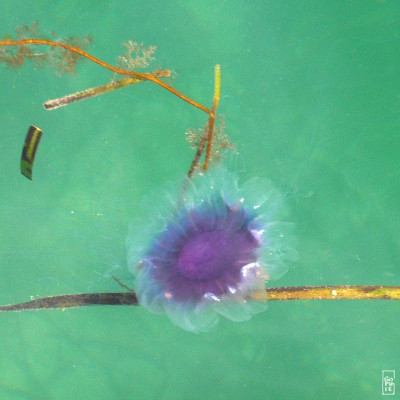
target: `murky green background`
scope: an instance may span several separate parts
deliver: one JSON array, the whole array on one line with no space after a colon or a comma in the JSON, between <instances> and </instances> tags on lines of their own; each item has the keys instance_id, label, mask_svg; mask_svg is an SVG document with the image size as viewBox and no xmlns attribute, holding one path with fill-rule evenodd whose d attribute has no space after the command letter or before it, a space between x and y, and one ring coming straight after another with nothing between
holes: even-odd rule
<instances>
[{"instance_id":1,"label":"murky green background","mask_svg":"<svg viewBox=\"0 0 400 400\"><path fill-rule=\"evenodd\" d=\"M12 1L0 2L0 34L13 33L16 26L38 21L45 32L55 31L60 37L90 34L95 40L88 52L113 64L122 51L121 42L129 39L158 46L154 68L170 68L177 72L172 86L207 106L212 102L214 64L222 64L221 114L225 114L226 130L241 154L233 161L243 181L255 176L271 179L285 195L292 220L296 223L300 259L276 285L374 284L399 285L400 202L400 3L396 1L124 1ZM223 320L211 333L194 335L177 328L165 317L151 314L138 307L110 307L0 314L0 398L5 399L346 399L375 399L381 397L381 370L390 368L400 374L399 303L381 301L271 302L268 311L243 324ZM27 65L15 72L0 65L0 304L28 301L31 296L121 290L111 276L116 274L128 284L125 242L129 221L138 216L144 197L187 171L192 155L184 136L186 129L204 126L206 115L149 82L50 112L43 109L43 101L109 82L113 74L87 61L79 66L77 76L57 77L54 73ZM36 158L33 183L19 173L19 160L26 131L32 123L45 131Z\"/></svg>"}]
</instances>

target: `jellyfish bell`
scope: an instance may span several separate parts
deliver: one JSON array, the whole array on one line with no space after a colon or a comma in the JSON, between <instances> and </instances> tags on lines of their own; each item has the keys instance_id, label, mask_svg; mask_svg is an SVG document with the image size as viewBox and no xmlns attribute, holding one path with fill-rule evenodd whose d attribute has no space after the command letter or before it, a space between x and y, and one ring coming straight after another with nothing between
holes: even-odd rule
<instances>
[{"instance_id":1,"label":"jellyfish bell","mask_svg":"<svg viewBox=\"0 0 400 400\"><path fill-rule=\"evenodd\" d=\"M135 287L140 304L152 312L166 313L172 321L184 329L192 332L207 331L217 323L220 315L237 322L249 319L255 314L265 309L265 303L252 301L253 292L265 291L265 280L281 277L286 271L286 262L296 257L291 234L292 225L278 221L282 201L281 196L265 181L253 179L239 187L237 176L218 166L207 173L198 174L186 183L185 190L176 196L167 195L162 209L170 211L152 224L154 228L145 235L139 232L137 225L128 237L129 257L129 268L136 278Z\"/></svg>"}]
</instances>

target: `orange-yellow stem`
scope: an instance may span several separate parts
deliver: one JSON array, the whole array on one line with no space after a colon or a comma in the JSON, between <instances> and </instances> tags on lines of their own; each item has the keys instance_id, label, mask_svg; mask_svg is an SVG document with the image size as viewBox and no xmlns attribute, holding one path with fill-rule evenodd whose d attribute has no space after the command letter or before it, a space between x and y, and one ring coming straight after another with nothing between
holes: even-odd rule
<instances>
[{"instance_id":1,"label":"orange-yellow stem","mask_svg":"<svg viewBox=\"0 0 400 400\"><path fill-rule=\"evenodd\" d=\"M215 87L213 101L212 109L212 113L209 118L207 125L208 132L207 145L206 155L204 165L202 169L207 170L210 159L214 129L217 115L217 110L220 98L220 75L221 77L220 69L220 65L215 65Z\"/></svg>"},{"instance_id":2,"label":"orange-yellow stem","mask_svg":"<svg viewBox=\"0 0 400 400\"><path fill-rule=\"evenodd\" d=\"M287 287L269 288L265 291L256 292L251 296L255 300L261 301L270 300L330 300L341 299L345 300L358 299L370 299L393 300L400 300L400 286L382 286L360 285L340 285L338 286L313 286L291 287Z\"/></svg>"},{"instance_id":3,"label":"orange-yellow stem","mask_svg":"<svg viewBox=\"0 0 400 400\"><path fill-rule=\"evenodd\" d=\"M119 74L142 78L142 79L151 81L167 90L175 95L179 98L197 108L203 111L209 115L213 115L212 111L199 103L187 97L162 81L147 73L141 73L117 68L93 56L78 48L76 48L67 44L43 39L25 39L21 40L4 40L0 41L0 46L9 46L32 45L45 45L62 48L74 53L78 54L107 69Z\"/></svg>"}]
</instances>

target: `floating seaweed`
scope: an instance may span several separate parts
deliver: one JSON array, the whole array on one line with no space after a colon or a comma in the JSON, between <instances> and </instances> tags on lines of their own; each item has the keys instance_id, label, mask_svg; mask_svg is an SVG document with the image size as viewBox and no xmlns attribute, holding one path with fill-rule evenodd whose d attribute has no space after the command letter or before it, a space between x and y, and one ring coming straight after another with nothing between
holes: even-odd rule
<instances>
[{"instance_id":1,"label":"floating seaweed","mask_svg":"<svg viewBox=\"0 0 400 400\"><path fill-rule=\"evenodd\" d=\"M85 58L116 74L128 76L136 79L121 83L105 85L62 97L45 103L47 109L56 108L79 100L108 92L117 88L142 81L150 81L160 86L184 101L208 114L209 116L206 129L207 133L207 151L203 168L207 170L210 159L213 133L216 120L220 89L220 65L215 66L215 88L212 108L211 110L181 93L158 78L161 76L166 76L171 74L159 71L151 72L140 72L113 66L89 54L85 50L92 39L88 37L82 40L74 36L69 38L62 42L58 41L58 37L53 32L52 37L57 40L51 40L39 38L27 38L28 33L36 36L39 24L35 23L30 27L26 25L16 29L16 39L7 35L5 39L0 41L0 62L4 62L8 66L13 65L14 69L23 64L26 57L41 66L45 63L54 64L61 73L75 71L75 66L80 57ZM125 64L130 68L136 65L145 66L154 59L153 54L155 50L155 45L147 48L132 41L124 42L126 53L118 59L119 64ZM46 46L51 49L47 53L32 51L40 46ZM41 61L35 62L37 56ZM50 56L55 52L56 56Z\"/></svg>"},{"instance_id":2,"label":"floating seaweed","mask_svg":"<svg viewBox=\"0 0 400 400\"><path fill-rule=\"evenodd\" d=\"M341 285L337 286L311 286L289 287L270 287L265 291L256 292L252 295L252 299L258 301L317 300L400 300L400 286L394 286L352 285ZM136 295L133 291L122 292L86 293L43 297L20 303L0 306L0 312L48 309L61 309L91 306L137 306L139 303Z\"/></svg>"},{"instance_id":3,"label":"floating seaweed","mask_svg":"<svg viewBox=\"0 0 400 400\"><path fill-rule=\"evenodd\" d=\"M124 55L117 57L118 63L118 67L123 68L130 70L133 70L146 67L153 61L155 60L154 53L156 51L157 47L153 45L148 47L146 47L143 43L139 44L131 40L128 40L122 44L126 49Z\"/></svg>"},{"instance_id":4,"label":"floating seaweed","mask_svg":"<svg viewBox=\"0 0 400 400\"><path fill-rule=\"evenodd\" d=\"M93 97L121 88L134 84L141 82L143 82L143 79L138 77L129 77L121 80L116 81L112 81L111 83L93 88L86 89L83 91L79 92L59 98L51 100L49 100L44 103L44 107L48 110L53 110L60 107L68 105L75 102ZM158 78L169 77L171 72L168 70L160 70L150 74Z\"/></svg>"},{"instance_id":5,"label":"floating seaweed","mask_svg":"<svg viewBox=\"0 0 400 400\"><path fill-rule=\"evenodd\" d=\"M236 145L230 141L229 136L225 132L225 126L224 117L220 117L219 126L214 127L213 142L209 157L210 162L218 163L222 161L226 156L230 152L236 151ZM197 153L200 149L204 149L208 139L208 132L207 127L203 128L200 128L196 130L192 129L188 129L185 134L186 134L186 140L190 145L192 150L196 150Z\"/></svg>"},{"instance_id":6,"label":"floating seaweed","mask_svg":"<svg viewBox=\"0 0 400 400\"><path fill-rule=\"evenodd\" d=\"M0 63L4 63L7 67L15 70L23 65L26 60L32 62L36 68L41 68L48 67L55 70L56 74L60 76L66 73L73 75L76 71L76 65L82 59L77 53L71 52L63 47L52 47L46 51L42 51L38 45L41 43L35 43L35 39L29 39L32 37L45 37L44 33L40 31L39 25L36 21L32 26L24 25L16 28L14 38L10 35L5 36L5 42L20 42L20 44L13 46L4 46L0 47ZM63 40L64 45L86 50L92 41L92 37L88 36L81 39L76 36L70 36ZM56 34L52 33L50 38L56 42L60 40Z\"/></svg>"},{"instance_id":7,"label":"floating seaweed","mask_svg":"<svg viewBox=\"0 0 400 400\"><path fill-rule=\"evenodd\" d=\"M32 180L32 173L33 165L37 149L41 138L43 133L41 129L34 126L30 126L27 133L24 144L21 156L20 165L20 169L21 173L29 179Z\"/></svg>"}]
</instances>

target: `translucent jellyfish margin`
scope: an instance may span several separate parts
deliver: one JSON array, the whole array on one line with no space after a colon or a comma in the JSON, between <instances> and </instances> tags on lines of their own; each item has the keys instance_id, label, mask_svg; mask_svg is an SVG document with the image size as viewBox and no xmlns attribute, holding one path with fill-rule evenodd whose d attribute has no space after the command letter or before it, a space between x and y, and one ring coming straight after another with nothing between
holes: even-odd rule
<instances>
[{"instance_id":1,"label":"translucent jellyfish margin","mask_svg":"<svg viewBox=\"0 0 400 400\"><path fill-rule=\"evenodd\" d=\"M252 293L265 290L265 281L276 280L288 271L288 263L298 259L293 223L284 221L287 215L283 195L266 179L253 178L239 186L238 176L222 167L215 167L206 173L201 173L188 180L186 189L182 192L184 179L145 198L139 212L140 216L131 222L127 239L128 255L128 268L135 278L135 289L141 306L154 313L166 313L175 324L190 332L208 332L218 321L220 315L236 322L249 320L254 314L264 311L266 307L265 302L251 300ZM260 243L256 265L257 273L254 279L243 279L243 283L229 293L219 296L205 295L201 301L177 301L169 295L163 285L154 278L152 271L156 266L145 259L150 250L155 238L161 235L166 226L177 217L177 209L186 212L206 203L211 203L220 196L229 207L242 207L255 214L254 222L258 226L254 234ZM249 272L245 267L241 270L244 275Z\"/></svg>"}]
</instances>

